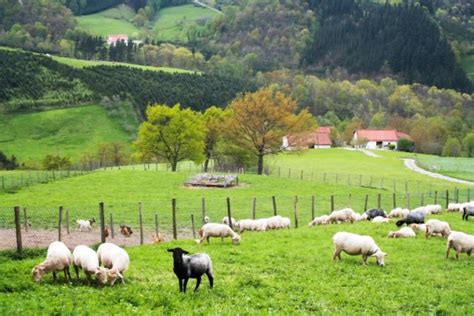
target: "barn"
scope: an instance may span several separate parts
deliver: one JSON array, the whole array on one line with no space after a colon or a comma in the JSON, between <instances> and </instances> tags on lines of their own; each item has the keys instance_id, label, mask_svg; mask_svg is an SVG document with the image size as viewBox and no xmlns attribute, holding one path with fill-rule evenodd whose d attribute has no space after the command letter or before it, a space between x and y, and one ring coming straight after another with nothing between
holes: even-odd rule
<instances>
[{"instance_id":1,"label":"barn","mask_svg":"<svg viewBox=\"0 0 474 316\"><path fill-rule=\"evenodd\" d=\"M282 147L288 150L308 148L329 148L333 145L330 137L331 127L320 127L316 129L311 131L296 134L288 135L283 138L283 143Z\"/></svg>"},{"instance_id":2,"label":"barn","mask_svg":"<svg viewBox=\"0 0 474 316\"><path fill-rule=\"evenodd\" d=\"M356 147L360 148L373 149L388 149L390 145L394 145L396 150L398 145L398 141L403 138L411 140L411 137L407 134L400 132L396 130L382 130L360 129L356 129L353 134L352 144Z\"/></svg>"}]
</instances>

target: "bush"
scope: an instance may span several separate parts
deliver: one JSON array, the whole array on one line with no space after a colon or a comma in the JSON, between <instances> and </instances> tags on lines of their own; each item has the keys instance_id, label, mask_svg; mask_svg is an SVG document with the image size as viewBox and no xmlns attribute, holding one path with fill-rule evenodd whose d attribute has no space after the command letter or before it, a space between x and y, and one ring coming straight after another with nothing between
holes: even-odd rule
<instances>
[{"instance_id":1,"label":"bush","mask_svg":"<svg viewBox=\"0 0 474 316\"><path fill-rule=\"evenodd\" d=\"M415 143L409 139L403 138L398 141L398 149L399 151L408 152L413 152L414 150Z\"/></svg>"},{"instance_id":2,"label":"bush","mask_svg":"<svg viewBox=\"0 0 474 316\"><path fill-rule=\"evenodd\" d=\"M461 156L462 152L462 148L461 143L458 139L454 138L449 138L445 144L443 148L442 156L447 157L457 157Z\"/></svg>"},{"instance_id":3,"label":"bush","mask_svg":"<svg viewBox=\"0 0 474 316\"><path fill-rule=\"evenodd\" d=\"M388 149L393 150L395 150L396 146L395 144L389 144L388 147Z\"/></svg>"}]
</instances>

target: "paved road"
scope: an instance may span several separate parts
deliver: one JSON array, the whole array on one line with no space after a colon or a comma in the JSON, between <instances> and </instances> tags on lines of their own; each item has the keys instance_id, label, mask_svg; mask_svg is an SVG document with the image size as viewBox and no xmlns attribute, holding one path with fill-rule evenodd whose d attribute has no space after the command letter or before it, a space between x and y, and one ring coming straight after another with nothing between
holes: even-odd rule
<instances>
[{"instance_id":1,"label":"paved road","mask_svg":"<svg viewBox=\"0 0 474 316\"><path fill-rule=\"evenodd\" d=\"M474 187L474 182L458 179L432 172L428 171L417 166L414 159L403 159L406 167L418 173L426 175L435 178L452 182L461 183L459 184L473 185Z\"/></svg>"}]
</instances>

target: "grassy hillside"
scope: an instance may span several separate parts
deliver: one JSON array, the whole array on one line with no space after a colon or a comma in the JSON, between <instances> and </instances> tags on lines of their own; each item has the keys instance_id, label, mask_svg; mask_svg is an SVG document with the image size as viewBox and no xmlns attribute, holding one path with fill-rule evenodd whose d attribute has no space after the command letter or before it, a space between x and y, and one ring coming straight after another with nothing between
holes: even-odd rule
<instances>
[{"instance_id":1,"label":"grassy hillside","mask_svg":"<svg viewBox=\"0 0 474 316\"><path fill-rule=\"evenodd\" d=\"M474 181L474 159L472 158L441 157L433 156L423 156L418 159L419 164L424 168L429 170L435 172L462 179L470 180Z\"/></svg>"},{"instance_id":2,"label":"grassy hillside","mask_svg":"<svg viewBox=\"0 0 474 316\"><path fill-rule=\"evenodd\" d=\"M57 56L51 57L56 61L76 68L80 68L96 66L102 65L109 66L117 66L117 65L130 67L132 68L136 68L144 70L157 71L162 71L170 73L193 73L195 72L183 69L166 67L158 67L148 66L118 62L117 62L86 60L72 58Z\"/></svg>"},{"instance_id":3,"label":"grassy hillside","mask_svg":"<svg viewBox=\"0 0 474 316\"><path fill-rule=\"evenodd\" d=\"M468 76L470 77L471 81L474 81L474 55L470 55L465 57L464 57L462 61L462 65Z\"/></svg>"},{"instance_id":4,"label":"grassy hillside","mask_svg":"<svg viewBox=\"0 0 474 316\"><path fill-rule=\"evenodd\" d=\"M31 276L32 267L44 260L44 252L20 261L13 261L5 254L0 255L0 313L4 315L37 313L54 314L70 314L101 313L105 310L111 314L265 314L269 313L298 314L470 314L473 308L472 295L474 284L468 276L473 266L464 253L459 261L445 258L446 240L436 236L426 240L421 234L412 239L387 239L386 234L396 226L392 224L375 225L367 222L353 224L331 225L313 228L304 227L294 230L243 234L241 244L237 246L231 245L228 239L222 243L216 238L198 248L192 240L184 240L155 245L127 248L131 261L130 269L125 273L126 284L112 286L87 286L82 271L78 282L74 277L72 284L65 284L60 273L58 282L52 282L52 275L47 275L41 283L33 283ZM172 270L172 257L165 249L178 246L193 253L202 252L209 254L213 260L215 285L212 291L205 275L198 292L192 293L196 280L189 280L187 294L178 294L178 282ZM372 257L365 267L360 257L351 257L343 253L341 262L332 262L333 247L331 238L337 231L348 231L372 236L383 251L390 254L385 260L385 267L376 266ZM462 221L456 213L436 217L450 222L453 229L474 233L472 225Z\"/></svg>"},{"instance_id":5,"label":"grassy hillside","mask_svg":"<svg viewBox=\"0 0 474 316\"><path fill-rule=\"evenodd\" d=\"M107 116L107 112L101 105L88 106L24 114L8 114L0 117L0 149L9 154L15 154L20 161L40 160L47 154L59 154L77 158L83 152L96 147L97 144L104 142L117 141L125 143L129 143L129 136L121 128L119 124Z\"/></svg>"},{"instance_id":6,"label":"grassy hillside","mask_svg":"<svg viewBox=\"0 0 474 316\"><path fill-rule=\"evenodd\" d=\"M165 8L159 11L155 21L153 31L157 39L161 41L187 42L187 28L191 25L196 24L198 20L205 20L214 17L217 13L206 8L198 7L191 5L183 5L181 6Z\"/></svg>"}]
</instances>

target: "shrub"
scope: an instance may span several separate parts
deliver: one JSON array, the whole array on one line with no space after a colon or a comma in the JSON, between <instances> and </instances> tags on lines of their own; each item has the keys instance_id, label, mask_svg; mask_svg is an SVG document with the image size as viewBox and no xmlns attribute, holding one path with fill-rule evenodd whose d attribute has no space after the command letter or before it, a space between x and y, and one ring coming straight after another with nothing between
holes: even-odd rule
<instances>
[{"instance_id":1,"label":"shrub","mask_svg":"<svg viewBox=\"0 0 474 316\"><path fill-rule=\"evenodd\" d=\"M400 151L409 152L413 152L414 150L415 143L409 139L403 138L398 141L398 150Z\"/></svg>"}]
</instances>

